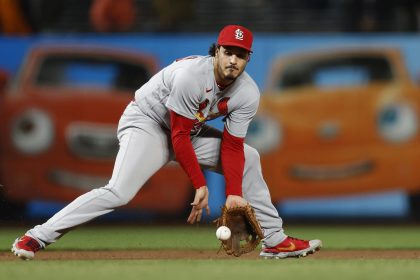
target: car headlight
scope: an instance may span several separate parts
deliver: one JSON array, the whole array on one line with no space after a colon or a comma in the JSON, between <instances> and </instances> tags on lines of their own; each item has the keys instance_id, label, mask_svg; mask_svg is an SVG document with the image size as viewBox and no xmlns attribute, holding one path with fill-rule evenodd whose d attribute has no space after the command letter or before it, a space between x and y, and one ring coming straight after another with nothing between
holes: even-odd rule
<instances>
[{"instance_id":1,"label":"car headlight","mask_svg":"<svg viewBox=\"0 0 420 280\"><path fill-rule=\"evenodd\" d=\"M277 147L281 142L282 134L282 130L279 122L276 121L270 117L265 115L257 115L250 124L246 138L246 143L256 149L261 153L265 153L269 152Z\"/></svg>"},{"instance_id":2,"label":"car headlight","mask_svg":"<svg viewBox=\"0 0 420 280\"><path fill-rule=\"evenodd\" d=\"M54 136L53 125L51 119L44 111L37 109L31 109L26 111L15 120L12 126L11 136L13 145L15 146L17 150L25 154L30 154L32 155L41 153L50 147Z\"/></svg>"},{"instance_id":3,"label":"car headlight","mask_svg":"<svg viewBox=\"0 0 420 280\"><path fill-rule=\"evenodd\" d=\"M388 141L393 142L404 142L409 140L415 136L418 130L418 123L417 114L414 108L410 104L406 103L397 103L393 104L389 104L380 110L378 114L378 126L379 132L382 137Z\"/></svg>"}]
</instances>

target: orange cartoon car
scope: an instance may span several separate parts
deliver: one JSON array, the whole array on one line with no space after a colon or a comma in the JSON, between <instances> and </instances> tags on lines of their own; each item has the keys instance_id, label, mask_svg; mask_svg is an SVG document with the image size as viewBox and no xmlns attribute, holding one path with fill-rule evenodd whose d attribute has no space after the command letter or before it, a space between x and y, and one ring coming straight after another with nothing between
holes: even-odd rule
<instances>
[{"instance_id":1,"label":"orange cartoon car","mask_svg":"<svg viewBox=\"0 0 420 280\"><path fill-rule=\"evenodd\" d=\"M404 189L411 195L412 207L419 207L420 179L420 135L419 130L420 98L420 88L411 81L402 56L397 48L364 48L325 50L281 57L273 64L268 81L268 85L261 100L259 113L251 125L246 141L260 151L265 178L270 187L273 201L280 202L285 199L295 198L333 197L341 195L371 193L395 189Z\"/></svg>"},{"instance_id":2,"label":"orange cartoon car","mask_svg":"<svg viewBox=\"0 0 420 280\"><path fill-rule=\"evenodd\" d=\"M36 199L69 202L81 194L93 188L105 185L111 176L114 161L118 148L116 133L118 121L125 107L133 97L134 91L149 79L157 70L157 61L153 56L119 50L84 46L43 46L31 50L15 80L1 95L1 154L0 177L4 186L6 199L23 203ZM142 189L141 194L133 199L129 206L164 214L186 209L193 190L186 176L178 166L169 164L149 180Z\"/></svg>"}]
</instances>

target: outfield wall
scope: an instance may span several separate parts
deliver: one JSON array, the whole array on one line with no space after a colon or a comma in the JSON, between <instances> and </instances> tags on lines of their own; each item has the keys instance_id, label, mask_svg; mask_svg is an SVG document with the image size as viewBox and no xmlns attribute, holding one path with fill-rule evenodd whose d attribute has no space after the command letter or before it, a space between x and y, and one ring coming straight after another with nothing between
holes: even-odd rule
<instances>
[{"instance_id":1,"label":"outfield wall","mask_svg":"<svg viewBox=\"0 0 420 280\"><path fill-rule=\"evenodd\" d=\"M215 41L217 34L184 34L172 35L136 34L127 36L111 35L81 35L77 34L55 35L44 35L28 37L0 37L0 69L6 71L12 76L16 74L25 57L26 52L33 46L47 44L68 44L99 45L138 51L157 57L160 69L178 58L193 54L206 54L211 43ZM415 35L357 35L352 36L330 35L301 35L255 34L254 53L246 71L255 79L262 92L265 88L267 77L271 64L276 57L287 54L315 49L356 46L388 46L400 48L403 53L407 67L412 78L417 81L420 76L420 37ZM291 201L284 204L282 210L292 216L297 213L301 215L317 215L317 209L322 214L334 213L344 215L351 213L356 213L372 215L403 216L407 214L406 198L404 193L394 191L389 193L374 195L362 198L358 197L335 200L308 202ZM218 176L207 173L208 180L212 191L210 205L214 210L212 215L216 216L223 199L223 180ZM212 122L214 126L221 127L221 122Z\"/></svg>"}]
</instances>

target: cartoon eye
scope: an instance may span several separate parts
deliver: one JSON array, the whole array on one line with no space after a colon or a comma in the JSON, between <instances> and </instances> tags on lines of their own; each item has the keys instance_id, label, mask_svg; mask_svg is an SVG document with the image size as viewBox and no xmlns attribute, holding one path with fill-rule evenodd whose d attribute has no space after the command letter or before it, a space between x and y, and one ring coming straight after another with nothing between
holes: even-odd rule
<instances>
[{"instance_id":1,"label":"cartoon eye","mask_svg":"<svg viewBox=\"0 0 420 280\"><path fill-rule=\"evenodd\" d=\"M416 134L418 130L418 125L417 114L414 109L410 104L406 103L398 103L388 105L380 110L378 114L378 118L377 122L380 135L386 140L392 142L404 142L409 140L413 138Z\"/></svg>"},{"instance_id":2,"label":"cartoon eye","mask_svg":"<svg viewBox=\"0 0 420 280\"><path fill-rule=\"evenodd\" d=\"M270 117L265 115L257 115L254 119L250 124L246 138L246 143L256 149L261 153L265 153L269 152L279 146L281 142L282 138L282 131L280 123L276 121Z\"/></svg>"},{"instance_id":3,"label":"cartoon eye","mask_svg":"<svg viewBox=\"0 0 420 280\"><path fill-rule=\"evenodd\" d=\"M12 142L16 149L22 153L32 155L41 153L50 147L52 143L54 135L52 120L44 111L37 109L30 109L19 116L13 123L11 133Z\"/></svg>"}]
</instances>

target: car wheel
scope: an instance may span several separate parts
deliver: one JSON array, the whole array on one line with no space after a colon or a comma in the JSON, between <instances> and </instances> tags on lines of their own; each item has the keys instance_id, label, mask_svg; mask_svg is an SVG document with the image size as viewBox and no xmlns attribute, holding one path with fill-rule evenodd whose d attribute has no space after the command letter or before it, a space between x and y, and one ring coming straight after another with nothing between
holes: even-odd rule
<instances>
[{"instance_id":1,"label":"car wheel","mask_svg":"<svg viewBox=\"0 0 420 280\"><path fill-rule=\"evenodd\" d=\"M420 219L420 193L412 193L414 194L410 194L408 199L409 201L409 205L410 215L413 220L415 220L419 221Z\"/></svg>"},{"instance_id":2,"label":"car wheel","mask_svg":"<svg viewBox=\"0 0 420 280\"><path fill-rule=\"evenodd\" d=\"M25 215L24 217L25 212L26 204L22 202L15 202L8 200L5 196L3 191L0 191L0 224L3 220L4 222L19 223L25 220Z\"/></svg>"}]
</instances>

